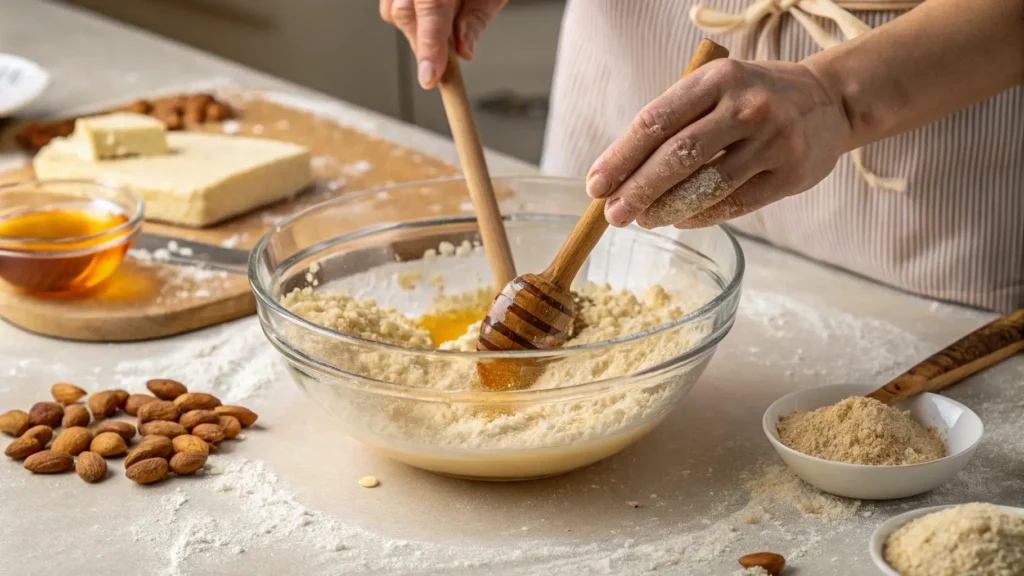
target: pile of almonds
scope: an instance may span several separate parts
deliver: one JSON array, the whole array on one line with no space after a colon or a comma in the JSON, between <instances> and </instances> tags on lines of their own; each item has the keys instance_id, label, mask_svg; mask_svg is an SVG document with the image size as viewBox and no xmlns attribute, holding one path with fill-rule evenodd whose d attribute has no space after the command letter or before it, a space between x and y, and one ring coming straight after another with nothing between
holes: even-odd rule
<instances>
[{"instance_id":1,"label":"pile of almonds","mask_svg":"<svg viewBox=\"0 0 1024 576\"><path fill-rule=\"evenodd\" d=\"M52 385L51 393L55 401L36 402L29 411L11 410L0 415L0 432L15 437L3 452L10 458L24 461L24 468L34 473L47 474L67 472L73 468L85 482L96 482L106 477L107 467L105 459L124 456L125 476L134 482L148 484L162 480L169 472L189 476L204 466L209 455L222 440L234 438L257 420L257 414L243 407L222 405L221 401L210 394L189 392L184 385L174 380L155 379L147 382L146 386L152 394L130 394L123 390L104 390L88 396L85 405L78 403L87 393L74 384L60 383ZM126 421L113 419L120 411L138 418L138 427ZM143 439L128 450L138 433ZM57 427L64 428L54 437Z\"/></svg>"}]
</instances>

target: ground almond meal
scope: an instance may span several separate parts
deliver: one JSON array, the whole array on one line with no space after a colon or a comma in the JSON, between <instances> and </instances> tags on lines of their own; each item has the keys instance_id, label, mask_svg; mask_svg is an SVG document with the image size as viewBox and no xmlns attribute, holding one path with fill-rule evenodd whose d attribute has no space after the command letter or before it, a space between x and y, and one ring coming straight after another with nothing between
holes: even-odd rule
<instances>
[{"instance_id":1,"label":"ground almond meal","mask_svg":"<svg viewBox=\"0 0 1024 576\"><path fill-rule=\"evenodd\" d=\"M902 576L1024 576L1024 517L1004 512L992 504L972 503L943 510L912 520L892 533L886 540L883 551L886 562Z\"/></svg>"},{"instance_id":2,"label":"ground almond meal","mask_svg":"<svg viewBox=\"0 0 1024 576\"><path fill-rule=\"evenodd\" d=\"M780 417L778 427L780 439L786 446L804 454L833 461L866 465L902 465L923 463L945 457L946 451L945 442L934 428L925 426L913 420L909 413L900 411L872 398L862 397L850 397L832 405L809 412L797 411Z\"/></svg>"}]
</instances>

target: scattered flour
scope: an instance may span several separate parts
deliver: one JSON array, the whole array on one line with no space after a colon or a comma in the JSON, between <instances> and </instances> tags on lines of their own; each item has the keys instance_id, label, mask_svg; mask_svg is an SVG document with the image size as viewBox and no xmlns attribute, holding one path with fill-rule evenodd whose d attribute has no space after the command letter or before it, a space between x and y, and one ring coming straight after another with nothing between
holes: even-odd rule
<instances>
[{"instance_id":1,"label":"scattered flour","mask_svg":"<svg viewBox=\"0 0 1024 576\"><path fill-rule=\"evenodd\" d=\"M154 270L161 281L160 294L157 298L157 303L165 303L170 301L209 297L212 292L228 286L232 276L227 272L194 266L175 264L168 264L173 255L190 256L192 251L187 248L178 248L174 242L174 247L163 248L152 251L137 249L130 249L127 254L140 266Z\"/></svg>"}]
</instances>

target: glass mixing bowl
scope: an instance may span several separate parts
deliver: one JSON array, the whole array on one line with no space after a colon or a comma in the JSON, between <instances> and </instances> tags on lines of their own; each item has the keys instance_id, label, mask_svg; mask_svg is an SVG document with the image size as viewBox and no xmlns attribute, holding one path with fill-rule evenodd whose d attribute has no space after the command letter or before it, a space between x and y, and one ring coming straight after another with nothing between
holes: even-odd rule
<instances>
[{"instance_id":1,"label":"glass mixing bowl","mask_svg":"<svg viewBox=\"0 0 1024 576\"><path fill-rule=\"evenodd\" d=\"M281 305L280 298L296 289L346 291L359 298L370 298L414 318L426 312L438 292L457 293L489 284L490 275L481 248L467 250L479 237L464 179L451 179L406 184L362 192L321 204L278 224L254 246L248 272L257 299L259 319L268 338L285 359L297 384L338 419L345 432L366 445L407 464L451 476L488 480L518 480L556 475L601 460L636 442L663 420L694 385L734 321L745 263L736 239L720 228L685 231L646 231L637 227L609 228L577 278L577 284L591 282L637 293L660 284L686 312L674 321L623 338L553 350L486 353L402 347L338 333L306 321ZM546 269L589 202L581 180L538 177L494 179L518 273ZM514 391L487 391L473 385L478 361L529 362L541 367L545 377L530 389ZM449 257L432 254L444 241L464 248Z\"/></svg>"}]
</instances>

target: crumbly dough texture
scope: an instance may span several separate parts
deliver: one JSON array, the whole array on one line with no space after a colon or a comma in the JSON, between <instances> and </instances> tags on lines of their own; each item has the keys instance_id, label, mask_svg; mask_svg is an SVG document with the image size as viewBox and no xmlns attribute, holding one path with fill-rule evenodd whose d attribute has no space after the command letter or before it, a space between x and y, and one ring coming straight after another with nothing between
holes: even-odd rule
<instances>
[{"instance_id":1,"label":"crumbly dough texture","mask_svg":"<svg viewBox=\"0 0 1024 576\"><path fill-rule=\"evenodd\" d=\"M156 156L136 156L97 161L84 160L76 151L75 145L67 139L57 138L40 150L33 160L34 170L38 178L74 178L97 179L126 187L143 197L146 219L193 227L207 226L294 195L312 182L309 151L303 146L274 140L203 133L171 132L166 135L170 153Z\"/></svg>"},{"instance_id":2,"label":"crumbly dough texture","mask_svg":"<svg viewBox=\"0 0 1024 576\"><path fill-rule=\"evenodd\" d=\"M783 444L801 453L833 461L866 465L902 465L923 463L946 456L945 442L934 428L925 426L915 421L908 412L902 412L874 399L865 397L850 397L832 405L809 412L795 412L780 416L778 431Z\"/></svg>"},{"instance_id":3,"label":"crumbly dough texture","mask_svg":"<svg viewBox=\"0 0 1024 576\"><path fill-rule=\"evenodd\" d=\"M1004 511L988 503L971 503L933 513L914 520L894 531L886 540L883 552L886 562L903 576L1021 576L1024 572L1024 518Z\"/></svg>"}]
</instances>

